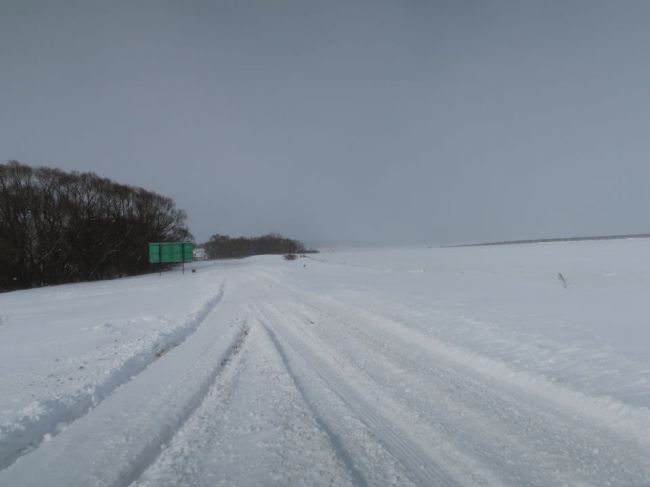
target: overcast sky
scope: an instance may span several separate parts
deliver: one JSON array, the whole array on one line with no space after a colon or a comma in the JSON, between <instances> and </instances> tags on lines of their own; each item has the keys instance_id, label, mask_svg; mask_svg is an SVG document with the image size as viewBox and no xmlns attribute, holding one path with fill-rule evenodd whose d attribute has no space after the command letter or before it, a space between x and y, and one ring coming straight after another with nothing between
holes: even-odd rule
<instances>
[{"instance_id":1,"label":"overcast sky","mask_svg":"<svg viewBox=\"0 0 650 487\"><path fill-rule=\"evenodd\" d=\"M400 0L62 1L0 0L0 159L91 172L171 196L189 215L189 225L199 242L214 233L245 235L274 231L308 241L435 243L535 237L650 231L650 2L646 0L471 1Z\"/></svg>"}]
</instances>

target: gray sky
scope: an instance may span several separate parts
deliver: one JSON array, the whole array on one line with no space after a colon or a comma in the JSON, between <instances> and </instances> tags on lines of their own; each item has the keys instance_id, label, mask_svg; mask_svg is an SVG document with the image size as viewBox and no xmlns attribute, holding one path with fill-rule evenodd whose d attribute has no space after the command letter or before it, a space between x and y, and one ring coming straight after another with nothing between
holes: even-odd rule
<instances>
[{"instance_id":1,"label":"gray sky","mask_svg":"<svg viewBox=\"0 0 650 487\"><path fill-rule=\"evenodd\" d=\"M62 1L0 0L0 159L86 171L169 195L188 212L190 227L200 242L213 233L256 234L274 231L305 240L441 243L527 237L650 231L650 4L647 0L469 1L400 0Z\"/></svg>"}]
</instances>

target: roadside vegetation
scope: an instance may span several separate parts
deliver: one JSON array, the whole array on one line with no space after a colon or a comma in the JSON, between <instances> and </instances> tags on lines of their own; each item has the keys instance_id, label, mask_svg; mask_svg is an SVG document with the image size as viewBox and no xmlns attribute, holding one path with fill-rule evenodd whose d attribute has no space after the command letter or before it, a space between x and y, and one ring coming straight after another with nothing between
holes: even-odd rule
<instances>
[{"instance_id":1,"label":"roadside vegetation","mask_svg":"<svg viewBox=\"0 0 650 487\"><path fill-rule=\"evenodd\" d=\"M172 199L141 188L120 184L91 173L68 172L46 167L33 168L15 161L0 165L0 291L71 282L111 278L142 273L148 270L147 243L187 240L192 238L186 224L186 213L176 207Z\"/></svg>"},{"instance_id":2,"label":"roadside vegetation","mask_svg":"<svg viewBox=\"0 0 650 487\"><path fill-rule=\"evenodd\" d=\"M317 251L311 250L307 250L302 242L284 237L274 233L258 237L238 237L234 238L227 236L218 234L214 235L205 243L201 245L206 251L208 259L240 258L256 255L276 255L313 253Z\"/></svg>"}]
</instances>

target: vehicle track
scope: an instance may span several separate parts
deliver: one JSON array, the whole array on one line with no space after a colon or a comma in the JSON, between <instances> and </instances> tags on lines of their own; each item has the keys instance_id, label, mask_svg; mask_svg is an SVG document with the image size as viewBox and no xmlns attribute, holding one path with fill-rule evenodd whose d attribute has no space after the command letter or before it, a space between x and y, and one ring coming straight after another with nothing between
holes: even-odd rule
<instances>
[{"instance_id":1,"label":"vehicle track","mask_svg":"<svg viewBox=\"0 0 650 487\"><path fill-rule=\"evenodd\" d=\"M353 458L344 445L340 436L336 433L319 412L317 406L308 393L304 383L295 372L291 362L283 346L280 342L276 334L271 330L267 324L261 323L281 359L290 377L305 403L311 411L317 424L329 438L331 445L337 456L347 468L356 486L364 487L368 486L368 482L356 466Z\"/></svg>"},{"instance_id":2,"label":"vehicle track","mask_svg":"<svg viewBox=\"0 0 650 487\"><path fill-rule=\"evenodd\" d=\"M382 404L401 416L411 417L417 434L440 438L495 472L485 476L489 483L527 483L536 485L577 481L596 482L605 477L629 485L643 485L650 476L650 463L647 459L647 449L629 437L622 437L586 418L561 412L555 405L541 402L516 389L475 375L476 371L464 370L438 356L422 353L412 343L401 343L399 335L381 333L367 317L358 316L359 325L348 308L342 316L344 305L339 308L331 303L325 310L302 296L282 297L282 292L269 297L267 306L275 311L275 320L284 320L301 339L309 338L310 347L336 362L341 370L347 370L355 379L355 386L366 388L370 396L382 397ZM395 383L394 371L399 371L400 383ZM361 362L358 355L360 350L364 350ZM554 470L548 472L548 465L554 465ZM397 331L402 325L393 323ZM480 465L471 468L480 471Z\"/></svg>"},{"instance_id":3,"label":"vehicle track","mask_svg":"<svg viewBox=\"0 0 650 487\"><path fill-rule=\"evenodd\" d=\"M355 467L349 454L340 446L332 432L301 392L300 386L290 374L281 354L256 314L247 316L250 327L250 337L236 370L225 371L203 401L201 405L171 440L158 458L131 487L148 487L224 485L283 485L364 486L369 485Z\"/></svg>"},{"instance_id":4,"label":"vehicle track","mask_svg":"<svg viewBox=\"0 0 650 487\"><path fill-rule=\"evenodd\" d=\"M417 350L422 357L430 357L421 363L443 363L462 377L472 378L480 383L488 381L491 385L510 395L515 394L521 400L534 401L537 406L540 400L554 411L568 411L593 423L608 423L607 427L618 434L628 437L650 448L650 415L647 408L630 407L607 397L594 397L559 385L540 376L517 370L502 362L468 351L411 327L407 324L362 307L329 297L318 296L298 289L264 272L256 272L256 276L269 282L268 290L282 290L279 298L291 303L298 303L340 322L354 331L372 330L375 337L365 334L368 339L375 340L378 334L383 340L382 347L398 342L404 351ZM290 300L286 299L287 294L291 296Z\"/></svg>"},{"instance_id":5,"label":"vehicle track","mask_svg":"<svg viewBox=\"0 0 650 487\"><path fill-rule=\"evenodd\" d=\"M210 313L216 309L223 297L225 283L222 282L218 292L201 306L199 310L186 318L183 324L165 335L144 352L132 356L111 372L107 379L91 388L85 388L72 397L68 396L58 399L48 400L38 405L45 413L39 415L36 420L29 418L10 429L0 430L0 471L4 470L22 456L38 448L45 438L51 438L56 436L71 424L88 413L111 395L119 387L131 381L149 366L171 350L179 346L198 329Z\"/></svg>"},{"instance_id":6,"label":"vehicle track","mask_svg":"<svg viewBox=\"0 0 650 487\"><path fill-rule=\"evenodd\" d=\"M156 461L165 445L169 444L176 435L200 406L211 390L220 376L227 372L228 368L236 368L244 351L250 331L249 325L243 325L237 337L221 360L219 360L199 389L189 398L185 406L175 418L175 423L167 424L164 430L145 448L141 450L140 454L128 468L120 473L119 480L114 483L112 487L122 487L130 485L136 481L148 467Z\"/></svg>"},{"instance_id":7,"label":"vehicle track","mask_svg":"<svg viewBox=\"0 0 650 487\"><path fill-rule=\"evenodd\" d=\"M42 486L42 479L34 478L31 473L33 464L48 465L51 474L47 484L51 486L84 485L123 486L135 479L159 454L161 445L169 441L200 404L221 372L237 359L249 333L247 322L232 323L222 322L217 318L213 326L202 334L211 341L204 343L193 339L191 348L178 347L179 358L174 354L168 354L165 361L157 362L156 370L148 369L126 383L103 402L72 423L57 437L50 438L38 448L24 455L10 466L0 472L0 485ZM84 446L90 443L98 456L98 461L91 464L74 464L74 456L84 458ZM103 445L102 438L109 439L114 445ZM173 372L173 377L168 377L167 372Z\"/></svg>"},{"instance_id":8,"label":"vehicle track","mask_svg":"<svg viewBox=\"0 0 650 487\"><path fill-rule=\"evenodd\" d=\"M315 351L311 350L283 325L278 325L284 320L280 315L271 314L267 311L261 311L265 326L277 347L295 381L310 404L316 404L311 398L314 392L310 388L311 381L302 378L298 368L293 366L295 354L308 366L310 371L324 381L328 386L359 420L364 423L372 434L393 457L405 467L405 473L418 485L453 486L460 485L447 472L437 465L433 458L423 451L420 446L407 439L408 435L401 431L399 427L382 414L361 391L355 389L346 378L332 368ZM271 328L282 331L276 333Z\"/></svg>"}]
</instances>

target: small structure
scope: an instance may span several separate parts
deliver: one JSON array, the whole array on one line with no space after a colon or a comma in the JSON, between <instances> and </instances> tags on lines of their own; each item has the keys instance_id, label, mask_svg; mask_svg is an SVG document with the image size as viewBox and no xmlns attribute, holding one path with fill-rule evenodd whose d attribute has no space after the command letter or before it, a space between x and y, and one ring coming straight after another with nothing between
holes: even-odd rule
<instances>
[{"instance_id":1,"label":"small structure","mask_svg":"<svg viewBox=\"0 0 650 487\"><path fill-rule=\"evenodd\" d=\"M206 260L207 258L206 250L203 248L194 248L193 251L193 256L194 260Z\"/></svg>"}]
</instances>

